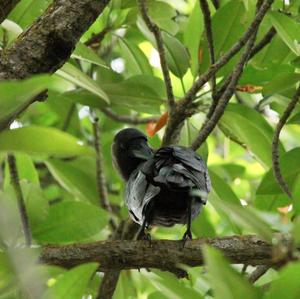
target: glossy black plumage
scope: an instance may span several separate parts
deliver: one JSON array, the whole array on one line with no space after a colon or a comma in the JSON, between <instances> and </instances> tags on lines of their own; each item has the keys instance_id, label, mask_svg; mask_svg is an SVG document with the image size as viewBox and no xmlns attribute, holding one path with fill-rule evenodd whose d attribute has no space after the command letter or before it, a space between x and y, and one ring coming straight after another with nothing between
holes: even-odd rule
<instances>
[{"instance_id":1,"label":"glossy black plumage","mask_svg":"<svg viewBox=\"0 0 300 299\"><path fill-rule=\"evenodd\" d=\"M141 153L135 152L138 156L148 156L147 160L140 160L127 179L125 201L130 213L132 219L141 225L142 230L150 225L154 225L171 226L178 223L188 225L188 229L185 237L191 237L190 226L191 220L197 216L206 202L207 196L211 187L207 168L205 162L191 149L179 146L169 146L158 149L155 153L145 149L144 146L140 149ZM129 149L127 153L128 157L127 162L133 157L132 153ZM119 165L119 169L126 166ZM119 138L115 138L115 143L117 142ZM121 130L119 137L123 134Z\"/></svg>"}]
</instances>

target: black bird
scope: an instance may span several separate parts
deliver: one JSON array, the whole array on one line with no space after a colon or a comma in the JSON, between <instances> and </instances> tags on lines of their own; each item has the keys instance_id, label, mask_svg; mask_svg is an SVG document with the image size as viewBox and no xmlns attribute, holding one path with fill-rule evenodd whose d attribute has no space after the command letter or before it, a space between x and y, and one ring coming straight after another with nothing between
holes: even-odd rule
<instances>
[{"instance_id":1,"label":"black bird","mask_svg":"<svg viewBox=\"0 0 300 299\"><path fill-rule=\"evenodd\" d=\"M138 237L145 233L143 231L151 225L172 226L175 224L187 224L187 229L183 237L184 242L187 238L192 239L191 228L191 221L200 213L202 206L206 204L207 196L211 189L211 185L207 167L205 163L200 156L195 153L192 149L180 146L169 146L163 147L154 152L147 144L147 138L141 131L131 128L120 131L115 137L112 148L113 160L115 165L126 182L126 196L125 201L130 213L131 218L141 226Z\"/></svg>"}]
</instances>

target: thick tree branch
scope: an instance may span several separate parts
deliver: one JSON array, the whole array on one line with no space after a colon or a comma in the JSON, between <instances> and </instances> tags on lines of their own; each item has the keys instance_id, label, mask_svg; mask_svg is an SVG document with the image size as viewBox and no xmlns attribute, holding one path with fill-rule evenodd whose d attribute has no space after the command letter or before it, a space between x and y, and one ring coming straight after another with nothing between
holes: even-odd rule
<instances>
[{"instance_id":1,"label":"thick tree branch","mask_svg":"<svg viewBox=\"0 0 300 299\"><path fill-rule=\"evenodd\" d=\"M291 198L292 198L292 194L290 190L288 185L283 177L280 169L279 156L279 139L281 131L286 122L299 101L300 93L300 86L299 86L291 101L287 107L279 121L275 130L275 131L272 144L272 159L273 169L274 175L282 190Z\"/></svg>"},{"instance_id":2,"label":"thick tree branch","mask_svg":"<svg viewBox=\"0 0 300 299\"><path fill-rule=\"evenodd\" d=\"M167 145L171 143L174 138L174 134L182 124L183 121L195 111L192 106L193 106L193 101L197 93L204 84L208 82L213 75L230 60L233 56L239 52L241 48L245 45L253 34L258 28L262 20L267 12L271 6L274 0L266 0L261 6L256 15L254 19L246 31L240 39L222 56L203 74L198 78L190 89L186 94L183 99L178 102L175 108L173 113L171 113L165 132L163 139L163 145Z\"/></svg>"},{"instance_id":3,"label":"thick tree branch","mask_svg":"<svg viewBox=\"0 0 300 299\"><path fill-rule=\"evenodd\" d=\"M88 262L99 262L100 271L129 269L152 268L157 268L163 270L170 271L177 274L183 272L178 270L178 264L185 264L191 266L199 266L203 264L203 259L201 249L204 244L208 244L222 251L224 255L236 264L245 263L251 265L272 265L272 246L256 236L228 236L230 237L207 238L203 238L195 240L188 240L182 249L182 241L158 240L153 240L150 248L148 240L138 241L103 241L86 244L78 244L63 246L45 246L42 250L40 258L41 263L60 266L66 268L70 268Z\"/></svg>"},{"instance_id":4,"label":"thick tree branch","mask_svg":"<svg viewBox=\"0 0 300 299\"><path fill-rule=\"evenodd\" d=\"M4 21L9 14L20 1L21 0L0 0L0 24Z\"/></svg>"},{"instance_id":5,"label":"thick tree branch","mask_svg":"<svg viewBox=\"0 0 300 299\"><path fill-rule=\"evenodd\" d=\"M81 36L96 19L106 6L109 0L57 0L52 3L43 15L26 31L22 34L10 48L4 50L1 56L0 65L0 79L11 79L24 78L33 74L44 73L52 73L62 66L70 56L76 44Z\"/></svg>"},{"instance_id":6,"label":"thick tree branch","mask_svg":"<svg viewBox=\"0 0 300 299\"><path fill-rule=\"evenodd\" d=\"M134 115L120 115L108 108L104 108L100 110L107 116L115 121L124 123L136 125L141 124L146 124L150 122L156 122L159 118L158 116L148 117L141 117Z\"/></svg>"},{"instance_id":7,"label":"thick tree branch","mask_svg":"<svg viewBox=\"0 0 300 299\"><path fill-rule=\"evenodd\" d=\"M141 14L148 28L153 34L155 38L160 59L160 62L166 88L167 97L169 109L170 112L172 110L174 105L175 105L175 101L173 91L169 70L166 59L164 46L162 37L161 32L158 26L152 22L149 16L148 15L146 3L147 0L140 0L138 1L139 5Z\"/></svg>"},{"instance_id":8,"label":"thick tree branch","mask_svg":"<svg viewBox=\"0 0 300 299\"><path fill-rule=\"evenodd\" d=\"M7 158L10 174L11 183L13 187L15 192L19 210L22 226L24 234L25 240L26 245L29 246L31 245L32 238L30 229L29 225L29 221L26 209L24 198L19 179L15 156L12 154L8 154Z\"/></svg>"}]
</instances>

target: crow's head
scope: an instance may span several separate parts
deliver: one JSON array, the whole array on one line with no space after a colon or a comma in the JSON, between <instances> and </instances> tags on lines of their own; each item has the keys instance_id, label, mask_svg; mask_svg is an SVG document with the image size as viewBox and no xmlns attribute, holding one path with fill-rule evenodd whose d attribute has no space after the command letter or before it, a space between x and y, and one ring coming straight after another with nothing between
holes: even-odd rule
<instances>
[{"instance_id":1,"label":"crow's head","mask_svg":"<svg viewBox=\"0 0 300 299\"><path fill-rule=\"evenodd\" d=\"M128 180L131 173L138 167L140 163L144 162L154 155L152 149L148 146L147 141L147 137L140 131L136 129L132 128L128 128L122 130L116 134L112 147L112 152L113 162L115 166L125 180Z\"/></svg>"}]
</instances>

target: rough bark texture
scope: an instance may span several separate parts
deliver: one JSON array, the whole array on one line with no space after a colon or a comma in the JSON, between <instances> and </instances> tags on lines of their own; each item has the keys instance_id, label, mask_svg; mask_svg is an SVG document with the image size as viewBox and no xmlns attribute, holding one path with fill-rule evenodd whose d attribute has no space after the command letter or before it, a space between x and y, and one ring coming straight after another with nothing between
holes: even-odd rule
<instances>
[{"instance_id":1,"label":"rough bark texture","mask_svg":"<svg viewBox=\"0 0 300 299\"><path fill-rule=\"evenodd\" d=\"M20 1L21 0L0 0L0 23L1 23L5 20L8 15Z\"/></svg>"},{"instance_id":2,"label":"rough bark texture","mask_svg":"<svg viewBox=\"0 0 300 299\"><path fill-rule=\"evenodd\" d=\"M110 0L56 0L48 8L44 14L26 31L20 36L12 46L4 51L0 58L0 79L13 79L24 78L34 74L43 73L52 73L62 66L70 56L76 44L81 36L90 26L96 19Z\"/></svg>"},{"instance_id":3,"label":"rough bark texture","mask_svg":"<svg viewBox=\"0 0 300 299\"><path fill-rule=\"evenodd\" d=\"M256 236L230 236L217 238L203 238L195 240L187 241L183 249L181 241L159 240L153 240L150 247L149 241L103 241L86 244L76 244L64 246L47 246L43 248L40 258L40 262L53 265L69 268L88 262L96 262L100 263L100 271L128 269L151 268L157 268L163 270L170 271L178 275L179 270L175 265L184 264L191 266L198 266L203 264L203 258L201 252L201 248L204 244L208 244L222 251L225 256L230 259L232 263L240 263L252 265L267 265L272 264L272 246Z\"/></svg>"}]
</instances>

